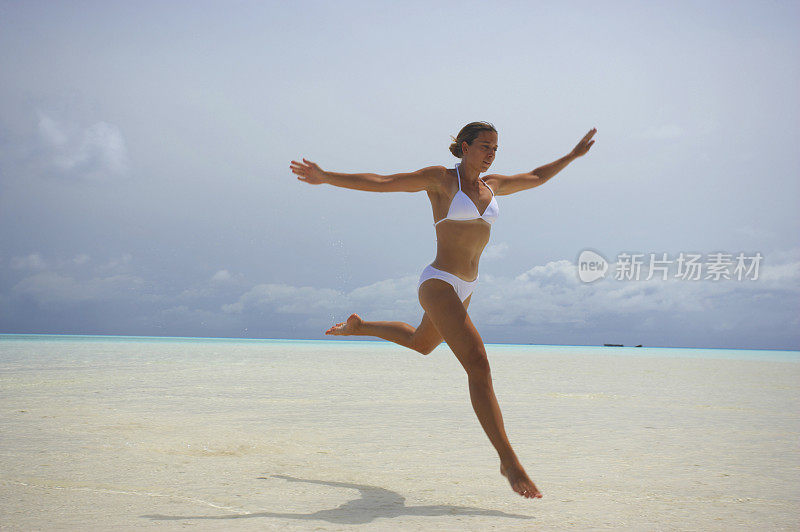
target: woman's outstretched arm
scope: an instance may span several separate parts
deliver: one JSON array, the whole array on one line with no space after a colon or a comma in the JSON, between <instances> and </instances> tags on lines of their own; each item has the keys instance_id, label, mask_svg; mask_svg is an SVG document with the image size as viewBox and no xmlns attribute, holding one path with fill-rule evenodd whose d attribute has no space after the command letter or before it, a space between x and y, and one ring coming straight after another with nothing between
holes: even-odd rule
<instances>
[{"instance_id":1,"label":"woman's outstretched arm","mask_svg":"<svg viewBox=\"0 0 800 532\"><path fill-rule=\"evenodd\" d=\"M553 177L573 161L582 155L586 154L595 141L591 140L596 132L596 128L592 128L581 140L569 154L550 163L537 168L529 172L510 176L495 174L486 176L484 180L494 191L496 195L508 195L542 185Z\"/></svg>"},{"instance_id":2,"label":"woman's outstretched arm","mask_svg":"<svg viewBox=\"0 0 800 532\"><path fill-rule=\"evenodd\" d=\"M324 171L316 163L302 158L303 162L291 161L291 171L297 175L298 180L311 184L321 184L325 183L335 186L358 190L380 192L415 192L437 188L441 186L441 178L446 170L441 166L435 166L424 168L415 172L394 174L385 176L371 173L353 174L339 173Z\"/></svg>"}]
</instances>

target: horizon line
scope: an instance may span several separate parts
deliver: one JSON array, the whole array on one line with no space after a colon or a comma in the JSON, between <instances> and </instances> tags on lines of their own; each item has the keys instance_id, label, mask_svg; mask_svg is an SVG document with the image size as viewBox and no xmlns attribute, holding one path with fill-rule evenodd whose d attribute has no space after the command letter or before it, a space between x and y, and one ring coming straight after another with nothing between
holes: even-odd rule
<instances>
[{"instance_id":1,"label":"horizon line","mask_svg":"<svg viewBox=\"0 0 800 532\"><path fill-rule=\"evenodd\" d=\"M181 340L217 340L240 341L269 341L300 342L328 342L332 340L324 339L280 338L215 337L172 336L115 335L111 334L73 334L51 333L0 333L0 338L10 336L78 337L93 338L127 338L150 339ZM647 346L642 345L640 349L681 349L704 350L733 350L756 351L775 351L800 354L800 349L752 348L693 347L689 346ZM484 345L505 346L570 347L594 347L598 348L607 347L616 348L639 347L636 345L620 345L576 344L546 344L524 343L501 343L485 342ZM375 343L390 345L393 342L378 340L333 340L339 342Z\"/></svg>"}]
</instances>

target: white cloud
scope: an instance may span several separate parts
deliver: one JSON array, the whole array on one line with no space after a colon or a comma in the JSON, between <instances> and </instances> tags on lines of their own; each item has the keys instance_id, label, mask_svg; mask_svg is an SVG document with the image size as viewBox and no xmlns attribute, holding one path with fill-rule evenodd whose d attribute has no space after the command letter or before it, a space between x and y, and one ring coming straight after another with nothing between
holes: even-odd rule
<instances>
[{"instance_id":1,"label":"white cloud","mask_svg":"<svg viewBox=\"0 0 800 532\"><path fill-rule=\"evenodd\" d=\"M483 260L490 260L499 259L505 257L509 247L506 242L496 244L487 246L484 250L482 256Z\"/></svg>"},{"instance_id":2,"label":"white cloud","mask_svg":"<svg viewBox=\"0 0 800 532\"><path fill-rule=\"evenodd\" d=\"M39 253L35 253L22 257L12 257L10 265L12 269L23 270L44 270L47 266Z\"/></svg>"},{"instance_id":3,"label":"white cloud","mask_svg":"<svg viewBox=\"0 0 800 532\"><path fill-rule=\"evenodd\" d=\"M69 140L68 136L62 131L60 126L54 121L43 113L39 111L39 131L43 141L49 145L54 146L63 146L67 144Z\"/></svg>"},{"instance_id":4,"label":"white cloud","mask_svg":"<svg viewBox=\"0 0 800 532\"><path fill-rule=\"evenodd\" d=\"M296 287L284 284L260 284L255 286L241 296L236 303L223 305L222 310L226 313L240 313L246 310L256 309L273 311L277 313L295 313L302 314L314 312L328 312L337 308L336 300L342 298L342 292L330 289L320 289L309 287Z\"/></svg>"},{"instance_id":5,"label":"white cloud","mask_svg":"<svg viewBox=\"0 0 800 532\"><path fill-rule=\"evenodd\" d=\"M562 260L550 262L543 266L537 266L517 276L515 280L524 283L535 284L533 285L561 283L574 285L579 283L575 266L569 260Z\"/></svg>"},{"instance_id":6,"label":"white cloud","mask_svg":"<svg viewBox=\"0 0 800 532\"><path fill-rule=\"evenodd\" d=\"M231 275L228 271L223 269L218 271L212 276L211 280L215 282L223 282L227 281L231 279Z\"/></svg>"},{"instance_id":7,"label":"white cloud","mask_svg":"<svg viewBox=\"0 0 800 532\"><path fill-rule=\"evenodd\" d=\"M205 301L212 300L218 301L228 299L233 294L239 293L245 286L243 273L232 274L227 270L223 269L216 272L213 276L202 282L184 289L175 300L185 304L201 304Z\"/></svg>"},{"instance_id":8,"label":"white cloud","mask_svg":"<svg viewBox=\"0 0 800 532\"><path fill-rule=\"evenodd\" d=\"M482 295L474 304L484 319L493 325L510 325L516 322L541 323L586 323L604 317L658 313L678 315L724 309L746 309L752 300L760 295L766 298L780 297L788 304L800 288L800 262L791 262L779 265L762 265L757 280L686 281L670 277L663 281L656 277L648 281L616 281L611 274L608 278L589 284L581 283L577 276L576 266L566 259L535 267L512 279L487 276L476 290ZM611 264L610 272L614 272L615 264Z\"/></svg>"},{"instance_id":9,"label":"white cloud","mask_svg":"<svg viewBox=\"0 0 800 532\"><path fill-rule=\"evenodd\" d=\"M270 312L278 314L289 314L306 315L309 323L315 324L339 321L354 312L369 320L389 320L412 321L421 317L422 313L416 294L417 276L408 276L396 279L390 279L354 289L348 293L326 288L299 287L283 284L260 284L245 292L235 303L222 305L223 312L230 314L243 314L257 312Z\"/></svg>"},{"instance_id":10,"label":"white cloud","mask_svg":"<svg viewBox=\"0 0 800 532\"><path fill-rule=\"evenodd\" d=\"M128 173L128 155L124 139L121 132L117 126L102 121L86 128L62 125L39 110L39 129L40 137L49 154L52 167L62 173L71 176L92 179L106 179L110 177L119 177Z\"/></svg>"},{"instance_id":11,"label":"white cloud","mask_svg":"<svg viewBox=\"0 0 800 532\"><path fill-rule=\"evenodd\" d=\"M552 261L510 277L482 274L469 312L475 323L495 327L495 334L523 330L535 335L561 330L561 334L590 335L618 325L636 336L648 331L654 335L675 334L689 327L700 327L718 337L728 332L757 331L784 315L786 327L797 327L800 317L796 301L800 291L800 252L796 250L768 257L762 264L758 281L688 281L672 278L662 282L659 276L649 281L614 281L615 263L611 263L608 278L588 284L579 281L575 264L568 260ZM412 275L380 281L348 291L282 284L260 284L247 289L240 274L231 274L229 270L218 270L197 285L178 292L147 289L153 284L119 269L131 261L130 253L111 260L104 266L112 271L98 274L94 279L83 280L64 268L90 261L88 255L80 254L71 259L53 260L56 270L32 271L5 296L10 309L29 298L39 305L59 308L87 302L137 303L152 305L141 317L142 323L178 328L183 334L194 331L225 335L246 334L241 327L255 327L267 322L277 328L315 329L335 323L355 312L369 320L403 321L416 325L422 314L416 294L417 275ZM48 267L38 253L12 260L22 271Z\"/></svg>"},{"instance_id":12,"label":"white cloud","mask_svg":"<svg viewBox=\"0 0 800 532\"><path fill-rule=\"evenodd\" d=\"M531 268L516 277L501 277L488 274L482 275L469 311L475 320L492 326L541 326L565 324L591 328L600 323L634 317L637 325L650 330L656 330L656 322L669 315L680 321L689 315L697 320L714 319L724 312L732 313L722 322L733 328L741 326L746 310L757 300L771 301L777 299L789 306L792 295L800 291L800 262L763 267L758 280L685 281L671 277L663 282L658 276L648 281L617 281L611 276L593 283L583 283L578 279L576 265L566 259ZM422 313L416 294L417 276L385 280L355 289L348 293L322 288L298 287L282 284L260 284L247 291L234 303L221 306L225 313L273 312L277 314L296 314L312 316L328 313L340 316L355 312L368 319L409 321Z\"/></svg>"},{"instance_id":13,"label":"white cloud","mask_svg":"<svg viewBox=\"0 0 800 532\"><path fill-rule=\"evenodd\" d=\"M765 265L759 273L759 280L765 281L769 281L782 284L787 288L792 288L796 291L800 291L800 261L796 261L788 263L773 265Z\"/></svg>"},{"instance_id":14,"label":"white cloud","mask_svg":"<svg viewBox=\"0 0 800 532\"><path fill-rule=\"evenodd\" d=\"M139 277L128 275L118 275L96 278L84 281L77 280L72 277L53 272L44 272L23 279L13 287L13 291L19 295L29 296L41 305L60 304L71 304L89 301L132 300L131 293L140 291L145 282Z\"/></svg>"}]
</instances>

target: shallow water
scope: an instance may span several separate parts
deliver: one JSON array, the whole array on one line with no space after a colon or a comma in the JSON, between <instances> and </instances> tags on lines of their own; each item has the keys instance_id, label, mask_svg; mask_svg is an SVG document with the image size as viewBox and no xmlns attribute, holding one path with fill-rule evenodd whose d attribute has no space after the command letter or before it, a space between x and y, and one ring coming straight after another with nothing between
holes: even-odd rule
<instances>
[{"instance_id":1,"label":"shallow water","mask_svg":"<svg viewBox=\"0 0 800 532\"><path fill-rule=\"evenodd\" d=\"M107 337L25 337L2 335L0 339L0 515L1 526L21 529L201 526L205 529L468 529L580 530L609 528L681 530L797 529L800 492L800 365L798 352L488 345L494 385L512 445L545 498L531 501L515 495L498 471L499 463L472 410L464 371L445 344L426 357L387 342L154 339Z\"/></svg>"}]
</instances>

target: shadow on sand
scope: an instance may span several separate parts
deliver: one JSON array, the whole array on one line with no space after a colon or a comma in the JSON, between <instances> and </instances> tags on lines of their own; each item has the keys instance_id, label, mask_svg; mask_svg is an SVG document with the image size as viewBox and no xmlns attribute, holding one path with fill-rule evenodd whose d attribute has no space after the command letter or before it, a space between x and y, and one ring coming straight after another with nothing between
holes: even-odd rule
<instances>
[{"instance_id":1,"label":"shadow on sand","mask_svg":"<svg viewBox=\"0 0 800 532\"><path fill-rule=\"evenodd\" d=\"M228 519L265 518L283 518L305 520L323 520L336 524L346 524L351 525L368 523L378 518L394 518L402 516L424 516L469 515L514 518L519 519L535 519L531 516L505 513L501 511L450 505L432 505L406 506L404 497L397 493L380 487L343 482L303 479L282 475L272 475L273 478L278 478L293 482L300 482L359 490L361 497L347 502L335 508L308 513L259 512L243 514L208 516L185 516L145 515L141 517L156 520ZM262 480L270 477L257 477Z\"/></svg>"}]
</instances>

